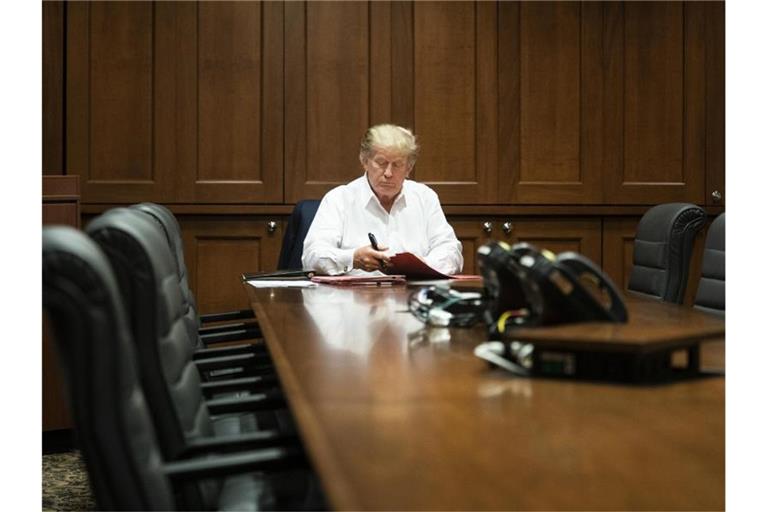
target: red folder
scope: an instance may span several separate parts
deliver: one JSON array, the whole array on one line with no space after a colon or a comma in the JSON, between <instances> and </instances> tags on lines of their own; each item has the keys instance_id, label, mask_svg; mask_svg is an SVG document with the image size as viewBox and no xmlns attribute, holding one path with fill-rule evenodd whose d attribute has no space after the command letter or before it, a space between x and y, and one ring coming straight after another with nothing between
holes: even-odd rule
<instances>
[{"instance_id":1,"label":"red folder","mask_svg":"<svg viewBox=\"0 0 768 512\"><path fill-rule=\"evenodd\" d=\"M360 276L341 275L337 276L315 276L310 279L317 283L334 285L339 286L388 286L401 284L405 284L405 275L367 276Z\"/></svg>"},{"instance_id":2,"label":"red folder","mask_svg":"<svg viewBox=\"0 0 768 512\"><path fill-rule=\"evenodd\" d=\"M385 271L389 274L403 274L407 279L420 280L452 279L465 280L479 280L482 276L470 275L447 275L436 270L428 265L418 257L409 252L403 252L390 257L390 264Z\"/></svg>"}]
</instances>

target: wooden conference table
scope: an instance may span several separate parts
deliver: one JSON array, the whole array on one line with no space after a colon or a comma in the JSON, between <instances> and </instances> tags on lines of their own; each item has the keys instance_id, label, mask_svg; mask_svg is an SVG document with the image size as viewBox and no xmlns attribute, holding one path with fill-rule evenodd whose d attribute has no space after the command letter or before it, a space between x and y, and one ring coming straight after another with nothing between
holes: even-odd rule
<instances>
[{"instance_id":1,"label":"wooden conference table","mask_svg":"<svg viewBox=\"0 0 768 512\"><path fill-rule=\"evenodd\" d=\"M427 328L407 311L406 300L413 287L343 289L326 286L311 289L257 288L245 284L308 453L322 481L331 506L336 509L420 510L672 510L676 509L719 510L725 508L725 377L709 377L657 385L630 385L514 377L504 371L491 368L471 353L476 344L485 339L482 326L470 329ZM690 309L631 297L628 301L631 322L665 322L673 329L693 325L715 326L720 321ZM724 368L724 341L703 345L702 365Z\"/></svg>"}]
</instances>

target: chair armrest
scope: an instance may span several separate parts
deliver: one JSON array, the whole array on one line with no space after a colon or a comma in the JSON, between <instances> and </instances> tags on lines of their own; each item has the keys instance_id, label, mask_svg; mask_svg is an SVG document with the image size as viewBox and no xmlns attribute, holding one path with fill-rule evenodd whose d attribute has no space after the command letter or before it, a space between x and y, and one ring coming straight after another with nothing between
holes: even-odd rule
<instances>
[{"instance_id":1,"label":"chair armrest","mask_svg":"<svg viewBox=\"0 0 768 512\"><path fill-rule=\"evenodd\" d=\"M273 368L268 354L257 354L250 353L248 354L239 354L227 356L214 357L194 360L197 367L200 372L208 372L214 370L224 369L236 367L246 367L251 371L255 371L259 373L264 373L258 370L267 370Z\"/></svg>"},{"instance_id":2,"label":"chair armrest","mask_svg":"<svg viewBox=\"0 0 768 512\"><path fill-rule=\"evenodd\" d=\"M246 319L255 318L254 312L250 309L245 309L233 311L200 315L200 320L203 324L207 323L227 321Z\"/></svg>"},{"instance_id":3,"label":"chair armrest","mask_svg":"<svg viewBox=\"0 0 768 512\"><path fill-rule=\"evenodd\" d=\"M205 397L209 397L214 394L242 391L249 391L253 393L260 392L269 387L276 387L278 380L275 374L258 375L260 376L205 382L201 383L201 388Z\"/></svg>"},{"instance_id":4,"label":"chair armrest","mask_svg":"<svg viewBox=\"0 0 768 512\"><path fill-rule=\"evenodd\" d=\"M241 354L250 354L267 355L268 353L266 346L262 344L242 344L230 346L198 349L193 353L193 358L197 360L208 359L213 357L230 356Z\"/></svg>"},{"instance_id":5,"label":"chair armrest","mask_svg":"<svg viewBox=\"0 0 768 512\"><path fill-rule=\"evenodd\" d=\"M207 454L241 452L272 447L286 447L299 445L296 431L265 430L234 435L201 437L188 439L185 449L179 458L189 458Z\"/></svg>"},{"instance_id":6,"label":"chair armrest","mask_svg":"<svg viewBox=\"0 0 768 512\"><path fill-rule=\"evenodd\" d=\"M275 447L239 453L195 458L168 462L163 465L163 469L167 477L175 481L195 480L206 478L230 475L248 472L303 467L306 463L306 458L303 451L296 447Z\"/></svg>"},{"instance_id":7,"label":"chair armrest","mask_svg":"<svg viewBox=\"0 0 768 512\"><path fill-rule=\"evenodd\" d=\"M246 412L251 412L257 410L274 409L285 405L284 394L279 390L276 389L244 396L217 398L209 400L205 402L210 414L215 415Z\"/></svg>"},{"instance_id":8,"label":"chair armrest","mask_svg":"<svg viewBox=\"0 0 768 512\"><path fill-rule=\"evenodd\" d=\"M201 335L215 334L235 330L240 330L245 329L255 333L254 337L261 337L261 331L258 322L238 322L234 323L230 323L221 325L216 325L199 328L198 333Z\"/></svg>"},{"instance_id":9,"label":"chair armrest","mask_svg":"<svg viewBox=\"0 0 768 512\"><path fill-rule=\"evenodd\" d=\"M217 343L237 341L259 338L261 335L260 329L235 329L235 330L206 334L201 334L200 338L203 344L207 346L211 344Z\"/></svg>"}]
</instances>

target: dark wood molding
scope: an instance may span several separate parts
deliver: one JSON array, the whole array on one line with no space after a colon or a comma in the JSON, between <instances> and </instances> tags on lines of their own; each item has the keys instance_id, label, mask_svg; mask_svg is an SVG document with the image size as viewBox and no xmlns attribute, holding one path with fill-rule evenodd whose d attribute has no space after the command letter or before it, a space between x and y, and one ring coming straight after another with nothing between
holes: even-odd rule
<instances>
[{"instance_id":1,"label":"dark wood molding","mask_svg":"<svg viewBox=\"0 0 768 512\"><path fill-rule=\"evenodd\" d=\"M628 216L643 215L652 205L609 206L595 205L487 205L444 205L443 209L446 215L487 216L519 215L536 216ZM185 215L195 214L208 215L287 215L291 213L293 208L293 204L262 204L258 205L248 204L243 205L231 204L165 204L173 213ZM126 204L108 203L83 203L82 212L86 214L99 214L113 207L126 206ZM723 206L703 206L708 215L716 215L725 211Z\"/></svg>"},{"instance_id":2,"label":"dark wood molding","mask_svg":"<svg viewBox=\"0 0 768 512\"><path fill-rule=\"evenodd\" d=\"M53 199L60 199L63 197L75 197L79 199L80 193L80 187L79 176L75 175L45 175L42 181L42 192L43 200L46 202Z\"/></svg>"}]
</instances>

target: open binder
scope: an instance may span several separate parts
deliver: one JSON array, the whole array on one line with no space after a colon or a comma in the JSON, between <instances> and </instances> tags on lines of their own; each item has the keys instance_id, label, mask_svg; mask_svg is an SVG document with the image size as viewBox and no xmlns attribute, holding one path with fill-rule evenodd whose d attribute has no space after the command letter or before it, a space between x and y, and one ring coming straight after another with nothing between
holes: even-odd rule
<instances>
[{"instance_id":1,"label":"open binder","mask_svg":"<svg viewBox=\"0 0 768 512\"><path fill-rule=\"evenodd\" d=\"M315 271L293 270L277 270L279 271L267 272L243 273L241 277L243 281L264 280L278 280L282 281L291 280L310 280L315 275Z\"/></svg>"}]
</instances>

